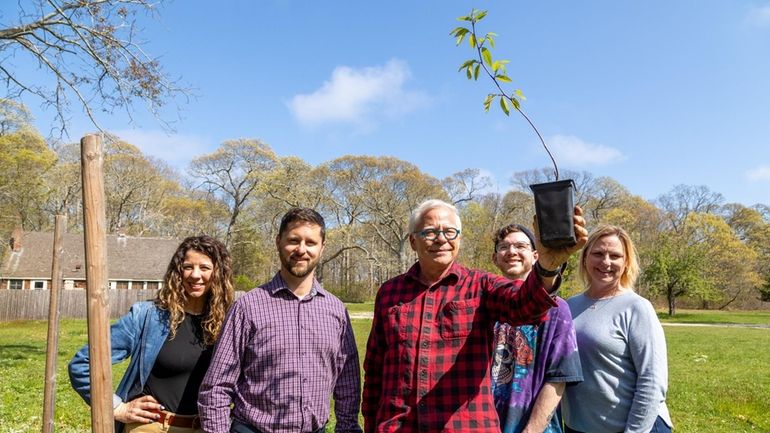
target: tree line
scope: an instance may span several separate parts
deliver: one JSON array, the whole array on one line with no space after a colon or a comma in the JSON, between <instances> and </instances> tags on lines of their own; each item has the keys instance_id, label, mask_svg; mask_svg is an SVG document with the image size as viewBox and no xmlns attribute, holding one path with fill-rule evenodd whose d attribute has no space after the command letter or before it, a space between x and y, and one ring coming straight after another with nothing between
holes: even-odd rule
<instances>
[{"instance_id":1,"label":"tree line","mask_svg":"<svg viewBox=\"0 0 770 433\"><path fill-rule=\"evenodd\" d=\"M408 244L407 221L410 210L426 198L440 198L456 204L461 211L463 239L460 260L468 266L490 270L494 230L511 221L531 225L535 209L528 185L549 180L548 169L522 171L511 176L512 190L502 193L489 191L491 180L472 167L440 180L407 161L385 156L346 155L314 166L298 157L277 155L268 144L256 139L225 140L214 152L196 157L182 173L161 160L144 154L135 146L117 137L106 135L104 165L107 232L138 236L177 237L206 233L224 240L233 253L237 288L245 291L270 278L277 268L274 240L281 215L291 206L315 207L328 221L327 248L318 273L325 286L349 301L370 300L381 282L404 271L416 259ZM637 291L667 304L671 314L681 305L709 308L755 308L770 300L770 207L766 204L745 205L725 202L722 195L704 186L676 185L669 192L651 201L635 195L614 179L585 172L563 172L562 177L576 180L576 202L584 209L589 229L605 222L622 226L632 235L638 248L643 272ZM19 224L26 231L52 231L53 215L66 214L70 232L82 232L79 143L49 144L31 125L28 110L16 102L0 99L0 231L7 240L12 229ZM570 263L562 290L567 296L581 290L575 275L576 263ZM6 253L7 242L0 247L0 253Z\"/></svg>"}]
</instances>

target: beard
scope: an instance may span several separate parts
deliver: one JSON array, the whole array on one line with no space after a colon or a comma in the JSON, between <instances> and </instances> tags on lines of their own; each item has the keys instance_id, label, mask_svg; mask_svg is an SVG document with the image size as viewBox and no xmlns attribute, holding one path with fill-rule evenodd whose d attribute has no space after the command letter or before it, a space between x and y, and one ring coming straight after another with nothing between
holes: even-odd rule
<instances>
[{"instance_id":1,"label":"beard","mask_svg":"<svg viewBox=\"0 0 770 433\"><path fill-rule=\"evenodd\" d=\"M297 262L292 264L292 261L290 257L283 257L282 255L281 259L282 267L287 270L289 274L297 278L303 278L313 272L317 266L319 259Z\"/></svg>"}]
</instances>

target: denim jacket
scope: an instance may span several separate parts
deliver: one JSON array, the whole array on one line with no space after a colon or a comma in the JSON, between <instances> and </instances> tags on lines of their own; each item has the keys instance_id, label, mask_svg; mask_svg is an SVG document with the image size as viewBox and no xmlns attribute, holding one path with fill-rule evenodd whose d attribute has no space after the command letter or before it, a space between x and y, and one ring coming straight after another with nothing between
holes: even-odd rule
<instances>
[{"instance_id":1,"label":"denim jacket","mask_svg":"<svg viewBox=\"0 0 770 433\"><path fill-rule=\"evenodd\" d=\"M111 362L115 364L130 357L130 362L120 383L113 397L113 408L126 400L133 389L142 390L149 375L160 350L169 334L169 315L167 310L159 309L152 300L134 303L129 312L110 327L111 353ZM71 384L76 392L90 405L90 381L89 348L86 343L74 356L69 364L69 375Z\"/></svg>"}]
</instances>

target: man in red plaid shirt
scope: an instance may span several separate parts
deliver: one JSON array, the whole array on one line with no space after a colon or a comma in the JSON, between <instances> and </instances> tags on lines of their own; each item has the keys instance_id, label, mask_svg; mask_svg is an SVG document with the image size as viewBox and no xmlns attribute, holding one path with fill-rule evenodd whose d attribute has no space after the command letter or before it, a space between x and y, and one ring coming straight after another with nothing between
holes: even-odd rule
<instances>
[{"instance_id":1,"label":"man in red plaid shirt","mask_svg":"<svg viewBox=\"0 0 770 433\"><path fill-rule=\"evenodd\" d=\"M571 248L551 249L542 246L537 235L538 265L525 281L513 281L491 273L468 269L455 262L460 247L461 223L455 206L439 200L428 200L415 209L409 220L409 242L419 259L407 272L384 283L377 293L373 322L364 363L365 374L362 409L366 433L415 432L499 432L500 428L491 390L490 369L495 321L517 325L542 322L549 308L556 305L551 296L558 287L560 265L585 244L587 233L580 208L575 208L574 228L578 243Z\"/></svg>"}]
</instances>

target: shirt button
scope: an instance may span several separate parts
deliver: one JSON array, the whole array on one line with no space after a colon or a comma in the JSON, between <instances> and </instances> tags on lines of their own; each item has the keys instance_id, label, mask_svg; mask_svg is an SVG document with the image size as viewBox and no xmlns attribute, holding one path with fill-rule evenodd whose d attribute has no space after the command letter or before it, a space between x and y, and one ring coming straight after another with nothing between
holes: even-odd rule
<instances>
[{"instance_id":1,"label":"shirt button","mask_svg":"<svg viewBox=\"0 0 770 433\"><path fill-rule=\"evenodd\" d=\"M421 408L425 408L426 406L426 404L424 400L423 400L419 402L419 407Z\"/></svg>"},{"instance_id":2,"label":"shirt button","mask_svg":"<svg viewBox=\"0 0 770 433\"><path fill-rule=\"evenodd\" d=\"M423 341L422 343L422 347L424 348L428 348L429 344L428 341Z\"/></svg>"},{"instance_id":3,"label":"shirt button","mask_svg":"<svg viewBox=\"0 0 770 433\"><path fill-rule=\"evenodd\" d=\"M421 377L423 378L427 378L428 374L429 373L425 370L422 370L421 373Z\"/></svg>"}]
</instances>

